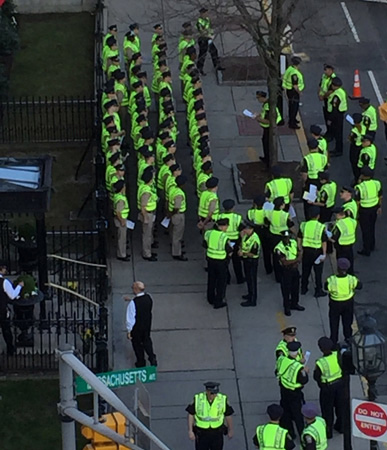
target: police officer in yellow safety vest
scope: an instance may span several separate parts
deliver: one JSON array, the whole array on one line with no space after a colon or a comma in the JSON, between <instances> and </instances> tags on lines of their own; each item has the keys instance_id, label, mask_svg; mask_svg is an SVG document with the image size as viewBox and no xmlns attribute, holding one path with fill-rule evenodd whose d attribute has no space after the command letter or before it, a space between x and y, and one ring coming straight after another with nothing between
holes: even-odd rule
<instances>
[{"instance_id":1,"label":"police officer in yellow safety vest","mask_svg":"<svg viewBox=\"0 0 387 450\"><path fill-rule=\"evenodd\" d=\"M320 207L320 216L319 221L322 223L326 223L330 221L335 203L337 191L337 183L330 179L330 174L327 170L319 173L319 181L320 187L318 191L317 198L316 202L311 202L309 203Z\"/></svg>"},{"instance_id":2,"label":"police officer in yellow safety vest","mask_svg":"<svg viewBox=\"0 0 387 450\"><path fill-rule=\"evenodd\" d=\"M359 99L359 104L363 112L362 113L363 119L363 123L366 128L368 136L369 134L374 140L378 126L378 114L376 108L370 104L370 99L362 97L364 98Z\"/></svg>"},{"instance_id":3,"label":"police officer in yellow safety vest","mask_svg":"<svg viewBox=\"0 0 387 450\"><path fill-rule=\"evenodd\" d=\"M284 314L287 316L291 316L291 310L302 311L306 309L299 304L300 274L298 270L298 266L301 260L299 253L297 241L291 237L290 231L286 230L282 232L282 240L274 247L274 251L281 266L280 278L281 286L281 291L283 299Z\"/></svg>"},{"instance_id":4,"label":"police officer in yellow safety vest","mask_svg":"<svg viewBox=\"0 0 387 450\"><path fill-rule=\"evenodd\" d=\"M274 202L275 198L282 197L284 198L285 207L284 210L289 212L289 208L294 195L293 188L293 184L292 179L283 175L282 167L278 166L271 167L272 180L266 183L265 188L265 193L266 199L270 202Z\"/></svg>"},{"instance_id":5,"label":"police officer in yellow safety vest","mask_svg":"<svg viewBox=\"0 0 387 450\"><path fill-rule=\"evenodd\" d=\"M297 333L297 328L293 326L290 326L280 331L283 335L283 339L279 342L276 348L275 352L276 360L281 356L288 356L289 353L287 345L289 342L293 342L295 341L299 342L296 337ZM301 346L298 351L298 356L297 354L296 360L302 363L304 362L304 357L303 352Z\"/></svg>"},{"instance_id":6,"label":"police officer in yellow safety vest","mask_svg":"<svg viewBox=\"0 0 387 450\"><path fill-rule=\"evenodd\" d=\"M206 190L202 192L200 197L198 211L199 221L197 226L201 230L206 230L212 227L213 223L213 216L219 214L219 199L217 194L219 179L216 177L210 177L206 182Z\"/></svg>"},{"instance_id":7,"label":"police officer in yellow safety vest","mask_svg":"<svg viewBox=\"0 0 387 450\"><path fill-rule=\"evenodd\" d=\"M233 248L233 252L231 258L235 275L236 277L237 284L242 284L246 281L243 275L242 264L241 259L238 253L240 246L240 228L242 220L242 216L234 211L235 201L232 199L227 199L223 201L222 205L225 211L216 215L216 220L223 218L229 218L229 225L226 231L226 233ZM230 284L231 278L230 271L228 271L228 284Z\"/></svg>"},{"instance_id":8,"label":"police officer in yellow safety vest","mask_svg":"<svg viewBox=\"0 0 387 450\"><path fill-rule=\"evenodd\" d=\"M370 135L366 135L361 138L362 146L360 151L357 165L358 169L358 175L360 175L360 172L363 167L370 167L373 171L375 168L377 157L377 149L373 141L373 139ZM355 181L357 183L358 176Z\"/></svg>"},{"instance_id":9,"label":"police officer in yellow safety vest","mask_svg":"<svg viewBox=\"0 0 387 450\"><path fill-rule=\"evenodd\" d=\"M260 114L255 114L254 117L259 123L262 128L263 132L262 138L263 152L263 157L259 157L269 168L270 162L269 132L270 125L269 114L269 109L270 107L266 92L262 91L256 91L256 97L258 102L262 104L262 108ZM278 124L282 119L281 114L276 106L276 123Z\"/></svg>"},{"instance_id":10,"label":"police officer in yellow safety vest","mask_svg":"<svg viewBox=\"0 0 387 450\"><path fill-rule=\"evenodd\" d=\"M169 194L168 215L171 219L172 231L172 258L179 261L187 261L188 259L182 252L182 243L184 235L185 225L186 195L183 189L187 179L183 174L176 177L176 185L171 190Z\"/></svg>"},{"instance_id":11,"label":"police officer in yellow safety vest","mask_svg":"<svg viewBox=\"0 0 387 450\"><path fill-rule=\"evenodd\" d=\"M307 143L309 150L309 154L305 155L302 161L300 166L300 170L304 184L303 191L308 193L311 185L317 186L317 190L320 186L320 182L318 177L319 173L325 171L327 167L328 162L327 157L319 152L318 143L317 139L312 138L308 139ZM304 198L304 213L306 220L309 216L309 210L311 205Z\"/></svg>"},{"instance_id":12,"label":"police officer in yellow safety vest","mask_svg":"<svg viewBox=\"0 0 387 450\"><path fill-rule=\"evenodd\" d=\"M206 249L206 254L208 265L207 299L208 303L212 304L215 310L227 306L225 299L227 283L228 262L228 258L232 253L232 247L230 246L228 237L226 233L229 223L229 219L224 218L218 220L214 226L213 229L205 231L203 245Z\"/></svg>"},{"instance_id":13,"label":"police officer in yellow safety vest","mask_svg":"<svg viewBox=\"0 0 387 450\"><path fill-rule=\"evenodd\" d=\"M349 152L350 160L355 182L356 183L358 179L360 174L360 170L358 167L359 155L362 148L362 139L366 134L366 128L362 121L363 121L363 116L359 113L353 113L352 118L354 123L352 127L351 132L349 136L350 146Z\"/></svg>"},{"instance_id":14,"label":"police officer in yellow safety vest","mask_svg":"<svg viewBox=\"0 0 387 450\"><path fill-rule=\"evenodd\" d=\"M114 183L112 187L114 192L113 200L114 206L114 222L117 229L117 259L121 261L130 261L130 256L126 254L127 236L127 219L128 219L130 210L128 200L126 194L126 188L124 180L119 180Z\"/></svg>"},{"instance_id":15,"label":"police officer in yellow safety vest","mask_svg":"<svg viewBox=\"0 0 387 450\"><path fill-rule=\"evenodd\" d=\"M244 307L256 306L257 302L257 294L258 260L259 259L261 243L259 237L254 230L254 222L245 221L244 228L241 232L241 239L242 237L241 247L239 251L239 256L242 258L248 293L242 297L245 301L240 304Z\"/></svg>"},{"instance_id":16,"label":"police officer in yellow safety vest","mask_svg":"<svg viewBox=\"0 0 387 450\"><path fill-rule=\"evenodd\" d=\"M340 318L342 322L343 334L345 339L347 342L352 335L352 328L354 305L354 301L355 289L362 289L362 284L357 277L348 274L347 272L350 266L350 262L345 258L340 258L337 263L338 269L338 274L330 276L325 283L325 287L328 291L329 295L329 312L330 338L335 345L338 341Z\"/></svg>"},{"instance_id":17,"label":"police officer in yellow safety vest","mask_svg":"<svg viewBox=\"0 0 387 450\"><path fill-rule=\"evenodd\" d=\"M277 404L272 404L268 406L266 411L271 421L263 425L259 425L253 438L253 444L258 448L262 450L292 450L296 446L287 430L281 427L279 423L284 411L282 407Z\"/></svg>"},{"instance_id":18,"label":"police officer in yellow safety vest","mask_svg":"<svg viewBox=\"0 0 387 450\"><path fill-rule=\"evenodd\" d=\"M304 79L303 75L299 69L299 65L301 64L301 59L298 57L291 57L291 64L286 70L283 76L282 88L286 90L288 101L288 112L289 128L295 129L299 129L298 121L296 118L299 109L300 95L304 88Z\"/></svg>"},{"instance_id":19,"label":"police officer in yellow safety vest","mask_svg":"<svg viewBox=\"0 0 387 450\"><path fill-rule=\"evenodd\" d=\"M303 405L302 410L302 414L305 419L306 425L302 433L301 440L301 446L302 450L326 450L328 447L327 440L326 425L325 421L322 417L318 416L318 409L316 405L308 402Z\"/></svg>"},{"instance_id":20,"label":"police officer in yellow safety vest","mask_svg":"<svg viewBox=\"0 0 387 450\"><path fill-rule=\"evenodd\" d=\"M353 246L356 241L356 237L357 221L351 217L346 215L346 211L342 208L336 212L336 220L332 230L332 235L331 239L334 243L336 250L336 256L337 260L340 258L347 258L350 262L350 268L348 269L348 273L354 275L354 263Z\"/></svg>"},{"instance_id":21,"label":"police officer in yellow safety vest","mask_svg":"<svg viewBox=\"0 0 387 450\"><path fill-rule=\"evenodd\" d=\"M371 252L375 250L375 228L377 216L382 214L382 201L383 195L381 181L373 179L374 171L369 167L362 167L359 183L355 187L355 198L359 205L359 222L362 233L363 246L362 250L358 251L358 254L365 256L370 256Z\"/></svg>"},{"instance_id":22,"label":"police officer in yellow safety vest","mask_svg":"<svg viewBox=\"0 0 387 450\"><path fill-rule=\"evenodd\" d=\"M308 368L303 366L297 359L299 350L301 346L300 342L294 341L287 344L288 352L288 356L281 356L277 361L277 375L279 379L281 400L280 403L284 411L283 415L280 422L281 427L287 429L293 439L295 438L293 422L294 420L299 435L301 436L304 426L303 418L301 412L301 408L304 401L304 396L302 390L304 386L308 381Z\"/></svg>"},{"instance_id":23,"label":"police officer in yellow safety vest","mask_svg":"<svg viewBox=\"0 0 387 450\"><path fill-rule=\"evenodd\" d=\"M347 103L347 95L342 86L342 80L336 76L331 83L332 91L329 96L327 102L329 132L329 136L335 140L335 148L331 153L330 151L331 156L341 156L343 153L343 127L345 114L348 108Z\"/></svg>"},{"instance_id":24,"label":"police officer in yellow safety vest","mask_svg":"<svg viewBox=\"0 0 387 450\"><path fill-rule=\"evenodd\" d=\"M332 438L333 432L333 428L340 433L343 433L342 422L342 418L345 406L343 395L344 390L343 377L342 371L338 357L338 352L334 350L334 344L330 338L323 336L318 341L318 345L324 356L317 359L313 375L314 380L316 381L320 389L320 405L322 416L326 422L327 436L328 439ZM333 420L336 412L336 422Z\"/></svg>"},{"instance_id":25,"label":"police officer in yellow safety vest","mask_svg":"<svg viewBox=\"0 0 387 450\"><path fill-rule=\"evenodd\" d=\"M327 99L332 91L331 86L332 80L337 76L334 72L334 67L328 64L324 64L323 70L323 74L320 81L318 89L318 96L321 102L323 100L323 114L325 122L327 126L327 132L328 130L328 124Z\"/></svg>"},{"instance_id":26,"label":"police officer in yellow safety vest","mask_svg":"<svg viewBox=\"0 0 387 450\"><path fill-rule=\"evenodd\" d=\"M206 390L195 395L193 402L185 409L188 413L188 435L190 440L195 441L195 450L223 450L223 436L227 435L230 440L233 436L233 422L231 417L234 412L233 408L228 404L228 399L226 395L219 392L220 383L214 382L206 382L204 385Z\"/></svg>"},{"instance_id":27,"label":"police officer in yellow safety vest","mask_svg":"<svg viewBox=\"0 0 387 450\"><path fill-rule=\"evenodd\" d=\"M341 189L340 194L340 198L343 202L342 207L345 212L347 216L352 218L357 219L358 215L358 206L356 200L353 198L354 194L354 190L352 187L348 186L343 186Z\"/></svg>"}]
</instances>

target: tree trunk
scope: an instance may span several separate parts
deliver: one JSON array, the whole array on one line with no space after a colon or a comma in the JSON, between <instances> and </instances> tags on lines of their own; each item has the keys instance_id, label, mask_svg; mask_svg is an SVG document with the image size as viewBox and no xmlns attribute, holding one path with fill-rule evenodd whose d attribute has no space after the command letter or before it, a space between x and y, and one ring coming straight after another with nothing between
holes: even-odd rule
<instances>
[{"instance_id":1,"label":"tree trunk","mask_svg":"<svg viewBox=\"0 0 387 450\"><path fill-rule=\"evenodd\" d=\"M277 100L279 92L279 58L277 63L273 64L273 68L269 71L268 80L269 102L269 119L270 123L269 134L269 144L270 156L269 160L270 168L277 164L278 160L278 140L277 113Z\"/></svg>"}]
</instances>

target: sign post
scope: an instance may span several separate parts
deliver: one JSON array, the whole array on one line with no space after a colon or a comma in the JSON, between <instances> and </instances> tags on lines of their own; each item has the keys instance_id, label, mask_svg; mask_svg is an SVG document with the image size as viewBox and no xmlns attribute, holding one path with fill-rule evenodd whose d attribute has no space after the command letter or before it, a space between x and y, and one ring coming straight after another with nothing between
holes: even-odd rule
<instances>
[{"instance_id":1,"label":"sign post","mask_svg":"<svg viewBox=\"0 0 387 450\"><path fill-rule=\"evenodd\" d=\"M383 442L387 442L387 405L362 400L352 399L352 425L353 435L360 438Z\"/></svg>"},{"instance_id":2,"label":"sign post","mask_svg":"<svg viewBox=\"0 0 387 450\"><path fill-rule=\"evenodd\" d=\"M142 368L129 369L96 374L96 377L104 383L109 389L116 389L118 388L136 384L137 380L143 383L155 382L157 377L156 366L147 366ZM86 394L92 392L92 388L82 377L76 377L76 394Z\"/></svg>"}]
</instances>

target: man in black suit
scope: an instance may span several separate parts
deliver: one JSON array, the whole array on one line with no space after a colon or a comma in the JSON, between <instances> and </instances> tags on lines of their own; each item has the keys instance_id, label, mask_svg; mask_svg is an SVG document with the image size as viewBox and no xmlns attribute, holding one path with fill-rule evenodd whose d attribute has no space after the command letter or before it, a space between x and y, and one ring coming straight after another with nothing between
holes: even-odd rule
<instances>
[{"instance_id":1,"label":"man in black suit","mask_svg":"<svg viewBox=\"0 0 387 450\"><path fill-rule=\"evenodd\" d=\"M132 284L132 290L135 295L132 300L128 295L123 298L130 301L127 308L126 317L127 336L132 342L133 349L137 359L135 365L137 367L142 367L146 366L144 350L148 356L149 361L151 366L157 366L157 361L156 356L153 351L153 344L150 336L152 321L152 314L153 300L150 294L146 293L144 283L137 281Z\"/></svg>"}]
</instances>

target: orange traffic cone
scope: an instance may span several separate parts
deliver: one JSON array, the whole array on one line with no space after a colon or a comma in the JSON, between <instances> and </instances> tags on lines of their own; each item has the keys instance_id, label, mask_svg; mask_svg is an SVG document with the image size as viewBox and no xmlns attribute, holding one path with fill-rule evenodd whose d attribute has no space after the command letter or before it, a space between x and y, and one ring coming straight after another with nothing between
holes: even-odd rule
<instances>
[{"instance_id":1,"label":"orange traffic cone","mask_svg":"<svg viewBox=\"0 0 387 450\"><path fill-rule=\"evenodd\" d=\"M360 71L356 69L354 73L354 77L353 94L352 98L355 99L361 98L362 97L361 90L359 72Z\"/></svg>"}]
</instances>

